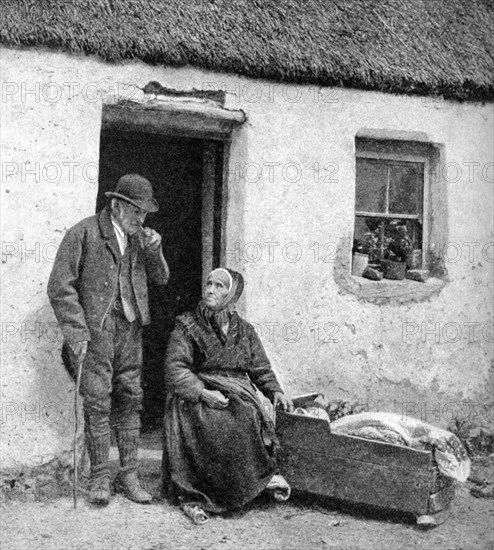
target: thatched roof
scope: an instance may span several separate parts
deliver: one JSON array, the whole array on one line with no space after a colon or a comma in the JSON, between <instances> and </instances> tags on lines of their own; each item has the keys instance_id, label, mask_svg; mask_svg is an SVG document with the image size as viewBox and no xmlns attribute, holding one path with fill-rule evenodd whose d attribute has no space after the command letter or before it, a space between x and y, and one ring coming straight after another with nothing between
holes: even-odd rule
<instances>
[{"instance_id":1,"label":"thatched roof","mask_svg":"<svg viewBox=\"0 0 494 550\"><path fill-rule=\"evenodd\" d=\"M439 95L452 99L493 100L493 0L136 0L1 0L0 42L8 45L46 47L97 55L108 61L137 58L149 63L178 66L188 64L207 69L284 82L310 83L323 86L340 86L400 93Z\"/></svg>"}]
</instances>

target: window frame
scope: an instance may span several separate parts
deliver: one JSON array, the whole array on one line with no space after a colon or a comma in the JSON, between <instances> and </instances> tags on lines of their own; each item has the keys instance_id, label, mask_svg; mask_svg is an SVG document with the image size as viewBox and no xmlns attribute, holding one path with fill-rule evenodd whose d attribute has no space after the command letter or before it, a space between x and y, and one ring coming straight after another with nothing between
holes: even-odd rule
<instances>
[{"instance_id":1,"label":"window frame","mask_svg":"<svg viewBox=\"0 0 494 550\"><path fill-rule=\"evenodd\" d=\"M354 229L356 216L392 219L408 219L419 220L422 224L422 269L428 269L428 256L427 252L429 244L430 234L430 207L431 203L430 196L431 159L425 155L395 153L391 152L385 152L367 151L356 148L355 155L355 172L356 173L357 158L363 158L386 161L424 163L423 172L424 176L423 183L423 187L422 220L419 215L407 214L402 214L398 215L358 211L356 209L356 198L354 201ZM355 176L355 194L357 191L357 180Z\"/></svg>"}]
</instances>

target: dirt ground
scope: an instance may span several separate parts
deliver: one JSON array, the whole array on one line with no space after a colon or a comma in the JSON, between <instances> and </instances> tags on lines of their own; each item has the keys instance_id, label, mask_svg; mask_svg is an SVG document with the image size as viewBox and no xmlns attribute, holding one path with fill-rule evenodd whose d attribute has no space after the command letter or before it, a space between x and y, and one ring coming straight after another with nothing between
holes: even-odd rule
<instances>
[{"instance_id":1,"label":"dirt ground","mask_svg":"<svg viewBox=\"0 0 494 550\"><path fill-rule=\"evenodd\" d=\"M474 498L469 491L473 484L469 482L458 487L449 520L434 529L424 530L416 526L412 517L347 507L297 494L285 504L276 504L263 494L242 512L227 517L215 516L204 526L196 526L178 509L159 497L160 450L152 442L141 450L142 459L141 476L144 486L157 498L151 505L137 505L116 494L107 508L98 508L87 505L82 494L76 511L70 496L43 498L37 495L30 499L4 500L1 504L0 547L4 550L56 550L60 549L101 550L163 550L167 549L248 550L335 549L348 550L397 550L424 549L457 550L494 549L494 499ZM473 473L478 477L494 480L494 456L474 460ZM117 471L117 448L112 448L112 470Z\"/></svg>"}]
</instances>

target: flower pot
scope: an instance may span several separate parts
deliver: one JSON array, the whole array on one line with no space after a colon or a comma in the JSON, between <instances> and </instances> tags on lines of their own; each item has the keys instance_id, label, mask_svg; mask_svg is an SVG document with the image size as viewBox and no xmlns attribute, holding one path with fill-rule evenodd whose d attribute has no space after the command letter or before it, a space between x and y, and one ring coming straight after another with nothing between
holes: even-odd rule
<instances>
[{"instance_id":1,"label":"flower pot","mask_svg":"<svg viewBox=\"0 0 494 550\"><path fill-rule=\"evenodd\" d=\"M357 252L353 254L352 261L352 269L351 274L354 276L362 276L363 273L368 264L369 259L368 255Z\"/></svg>"},{"instance_id":2,"label":"flower pot","mask_svg":"<svg viewBox=\"0 0 494 550\"><path fill-rule=\"evenodd\" d=\"M401 280L405 279L406 273L406 262L398 262L390 260L383 260L382 263L383 274L384 278L394 280Z\"/></svg>"},{"instance_id":3,"label":"flower pot","mask_svg":"<svg viewBox=\"0 0 494 550\"><path fill-rule=\"evenodd\" d=\"M407 268L410 269L420 269L422 265L422 251L419 249L414 249L409 255L407 259Z\"/></svg>"}]
</instances>

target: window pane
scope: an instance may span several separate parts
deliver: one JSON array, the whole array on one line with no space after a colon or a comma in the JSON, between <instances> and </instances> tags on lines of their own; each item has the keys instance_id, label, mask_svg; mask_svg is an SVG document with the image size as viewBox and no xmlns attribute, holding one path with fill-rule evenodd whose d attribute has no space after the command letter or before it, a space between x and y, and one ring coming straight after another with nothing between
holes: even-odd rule
<instances>
[{"instance_id":1,"label":"window pane","mask_svg":"<svg viewBox=\"0 0 494 550\"><path fill-rule=\"evenodd\" d=\"M365 238L365 234L370 231L366 220L373 220L376 218L367 218L363 216L356 216L355 220L354 233L354 239L358 244L362 244Z\"/></svg>"},{"instance_id":2,"label":"window pane","mask_svg":"<svg viewBox=\"0 0 494 550\"><path fill-rule=\"evenodd\" d=\"M356 169L356 211L368 212L385 213L385 201L388 167L382 161L367 159L357 158Z\"/></svg>"},{"instance_id":3,"label":"window pane","mask_svg":"<svg viewBox=\"0 0 494 550\"><path fill-rule=\"evenodd\" d=\"M415 163L405 162L403 163L390 165L389 213L402 214L421 214L422 195L423 167L422 163Z\"/></svg>"}]
</instances>

